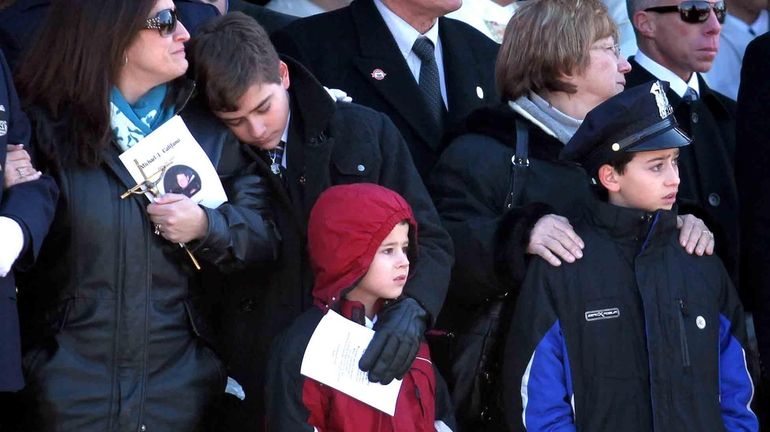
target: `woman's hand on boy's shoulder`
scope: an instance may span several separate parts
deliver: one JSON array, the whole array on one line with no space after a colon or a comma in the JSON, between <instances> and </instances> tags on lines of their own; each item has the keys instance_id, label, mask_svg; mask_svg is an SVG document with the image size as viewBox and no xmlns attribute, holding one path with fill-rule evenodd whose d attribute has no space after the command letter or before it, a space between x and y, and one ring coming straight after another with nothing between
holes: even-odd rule
<instances>
[{"instance_id":1,"label":"woman's hand on boy's shoulder","mask_svg":"<svg viewBox=\"0 0 770 432\"><path fill-rule=\"evenodd\" d=\"M540 218L535 224L530 234L530 240L526 250L527 253L540 256L553 266L557 266L561 265L561 260L571 263L583 257L582 250L585 246L583 241L577 234L567 218L553 214L549 214Z\"/></svg>"},{"instance_id":2,"label":"woman's hand on boy's shoulder","mask_svg":"<svg viewBox=\"0 0 770 432\"><path fill-rule=\"evenodd\" d=\"M701 256L705 254L710 255L714 253L715 242L713 233L709 230L704 221L690 214L677 216L677 226L680 230L679 241L681 246L686 250L688 254L694 254Z\"/></svg>"}]
</instances>

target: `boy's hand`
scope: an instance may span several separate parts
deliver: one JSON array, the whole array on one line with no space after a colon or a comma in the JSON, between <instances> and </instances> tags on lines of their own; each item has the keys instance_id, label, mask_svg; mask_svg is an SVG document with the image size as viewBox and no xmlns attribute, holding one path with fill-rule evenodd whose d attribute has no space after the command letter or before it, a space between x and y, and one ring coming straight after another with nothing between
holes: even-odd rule
<instances>
[{"instance_id":1,"label":"boy's hand","mask_svg":"<svg viewBox=\"0 0 770 432\"><path fill-rule=\"evenodd\" d=\"M530 234L530 240L526 252L540 256L553 266L558 266L562 263L559 258L570 263L582 257L582 250L585 246L583 241L575 232L567 218L552 214L544 216L537 221Z\"/></svg>"},{"instance_id":2,"label":"boy's hand","mask_svg":"<svg viewBox=\"0 0 770 432\"><path fill-rule=\"evenodd\" d=\"M375 334L359 363L359 368L363 371L368 372L368 377L371 382L379 382L385 385L391 382L395 378L401 379L413 363L427 325L427 313L413 298L406 297L387 305L380 310L375 328Z\"/></svg>"},{"instance_id":3,"label":"boy's hand","mask_svg":"<svg viewBox=\"0 0 770 432\"><path fill-rule=\"evenodd\" d=\"M679 243L684 247L688 254L694 254L701 256L705 254L709 255L713 254L715 245L714 236L702 220L688 213L687 215L677 216L677 226L680 230Z\"/></svg>"},{"instance_id":4,"label":"boy's hand","mask_svg":"<svg viewBox=\"0 0 770 432\"><path fill-rule=\"evenodd\" d=\"M165 239L174 243L185 243L205 237L208 227L208 221L205 211L185 195L168 193L163 195L147 206L147 211L153 224L155 224L155 230Z\"/></svg>"}]
</instances>

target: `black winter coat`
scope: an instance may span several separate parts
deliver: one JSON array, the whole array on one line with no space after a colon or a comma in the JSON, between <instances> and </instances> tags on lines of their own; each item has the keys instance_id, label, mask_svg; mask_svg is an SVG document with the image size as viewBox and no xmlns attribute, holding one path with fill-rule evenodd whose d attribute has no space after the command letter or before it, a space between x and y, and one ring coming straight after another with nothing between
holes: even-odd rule
<instances>
[{"instance_id":1,"label":"black winter coat","mask_svg":"<svg viewBox=\"0 0 770 432\"><path fill-rule=\"evenodd\" d=\"M531 230L542 216L552 213L568 217L575 214L580 204L591 196L587 177L582 169L557 160L563 144L544 130L512 110L507 103L496 107L479 109L469 116L464 129L451 141L434 169L431 181L431 191L442 220L453 239L457 254L447 301L439 322L440 327L454 329L461 328L470 311L486 299L507 292L517 293L526 268L525 253ZM505 207L512 187L512 163L516 145L516 119L525 121L529 134L529 173L521 197L514 198L516 205Z\"/></svg>"},{"instance_id":2,"label":"black winter coat","mask_svg":"<svg viewBox=\"0 0 770 432\"><path fill-rule=\"evenodd\" d=\"M739 204L734 172L735 140L735 102L709 88L699 75L700 98L691 104L686 103L669 87L667 95L680 128L693 139L692 145L683 148L680 153L679 165L681 181L678 197L680 213L691 213L703 220L715 236L716 254L722 259L742 298L746 300L743 290L738 282L738 270L740 245ZM629 61L634 68L626 75L627 87L643 84L657 78L636 63L632 56Z\"/></svg>"},{"instance_id":3,"label":"black winter coat","mask_svg":"<svg viewBox=\"0 0 770 432\"><path fill-rule=\"evenodd\" d=\"M304 311L312 306L312 275L306 250L307 221L311 209L321 192L333 185L356 183L376 183L400 193L412 207L418 224L419 256L413 266L415 272L405 287L405 294L416 299L434 321L442 306L449 281L452 258L451 241L415 168L405 142L386 115L352 103L333 102L323 88L305 68L290 58L283 58L289 68L291 86L289 90L291 115L287 147L287 167L284 186L280 178L272 174L264 152L252 151L253 169L267 178L272 195L273 209L282 240L279 260L276 264L255 268L238 275L223 293L218 330L229 373L245 389L246 401L232 404L225 411L226 425L219 425L219 430L260 430L262 426L264 379L270 344L274 337Z\"/></svg>"},{"instance_id":4,"label":"black winter coat","mask_svg":"<svg viewBox=\"0 0 770 432\"><path fill-rule=\"evenodd\" d=\"M742 267L741 284L745 294L744 300L746 305L752 305L759 349L765 381L770 383L770 275L768 271L770 264L770 202L767 195L770 190L770 174L767 169L770 164L770 128L767 123L770 116L770 85L767 81L770 71L767 60L770 56L770 33L757 38L747 47L741 72L741 84L737 100L735 170L741 204ZM766 403L766 411L770 416L770 403Z\"/></svg>"},{"instance_id":5,"label":"black winter coat","mask_svg":"<svg viewBox=\"0 0 770 432\"><path fill-rule=\"evenodd\" d=\"M30 127L26 116L22 111L13 83L11 74L0 50L0 141L0 216L10 218L20 225L24 238L24 246L13 267L20 269L29 267L37 256L54 215L59 190L51 177L45 176L35 181L19 184L6 189L3 170L6 162L8 144L29 144ZM13 270L4 277L0 277L0 348L0 392L17 391L24 386L21 367L21 348L16 297L16 283Z\"/></svg>"},{"instance_id":6,"label":"black winter coat","mask_svg":"<svg viewBox=\"0 0 770 432\"><path fill-rule=\"evenodd\" d=\"M533 259L517 303L505 351L504 380L506 412L511 430L640 431L758 431L757 419L748 406L753 396L753 384L746 364L748 341L741 303L718 257L689 255L679 244L674 211L647 212L598 202L583 219L575 222L575 230L585 242L584 258L555 268L540 258Z\"/></svg>"},{"instance_id":7,"label":"black winter coat","mask_svg":"<svg viewBox=\"0 0 770 432\"><path fill-rule=\"evenodd\" d=\"M226 373L219 359L204 341L190 285L198 277L182 249L155 235L146 211L147 198L137 195L121 200L121 194L136 184L118 159L118 146L111 143L102 153L103 162L95 168L85 168L51 158L43 169L54 177L62 192L51 232L42 249L38 263L20 285L20 308L26 346L24 364L27 383L23 399L28 411L24 430L47 431L195 431L211 399L225 390ZM203 240L187 243L197 257L208 269L238 269L254 261L274 258L276 246L272 225L262 216L267 212L266 191L260 176L242 174L247 161L237 141L211 114L192 104L180 111L183 119L216 168L230 200L216 209L206 209L209 230ZM75 144L68 142L67 127L77 119L77 113L70 113L55 121L39 108L30 110L35 147L62 151Z\"/></svg>"}]
</instances>

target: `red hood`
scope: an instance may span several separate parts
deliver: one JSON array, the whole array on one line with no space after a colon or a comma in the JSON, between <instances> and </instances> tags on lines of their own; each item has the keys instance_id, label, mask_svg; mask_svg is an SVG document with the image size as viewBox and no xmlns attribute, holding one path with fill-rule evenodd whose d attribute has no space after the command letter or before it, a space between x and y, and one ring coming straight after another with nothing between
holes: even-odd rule
<instances>
[{"instance_id":1,"label":"red hood","mask_svg":"<svg viewBox=\"0 0 770 432\"><path fill-rule=\"evenodd\" d=\"M366 274L378 247L398 223L405 220L410 224L410 249L415 251L416 223L410 206L399 194L376 184L357 184L334 186L323 192L312 209L308 224L308 249L311 263L315 276L313 296L317 305L327 310L340 300L341 292L351 287Z\"/></svg>"}]
</instances>

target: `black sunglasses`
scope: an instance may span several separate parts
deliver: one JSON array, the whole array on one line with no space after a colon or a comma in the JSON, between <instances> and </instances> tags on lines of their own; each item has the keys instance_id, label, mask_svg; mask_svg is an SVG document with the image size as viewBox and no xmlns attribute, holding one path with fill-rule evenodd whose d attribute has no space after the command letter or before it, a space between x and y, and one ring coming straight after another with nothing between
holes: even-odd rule
<instances>
[{"instance_id":1,"label":"black sunglasses","mask_svg":"<svg viewBox=\"0 0 770 432\"><path fill-rule=\"evenodd\" d=\"M160 10L153 18L148 18L145 23L144 29L157 29L161 36L167 36L172 34L176 29L178 20L176 10L171 9Z\"/></svg>"},{"instance_id":2,"label":"black sunglasses","mask_svg":"<svg viewBox=\"0 0 770 432\"><path fill-rule=\"evenodd\" d=\"M705 0L689 0L683 2L677 6L663 6L646 8L644 11L661 13L674 12L679 12L681 20L688 23L701 23L708 20L711 10L713 10L719 23L724 23L727 9L724 1L719 1L712 4Z\"/></svg>"}]
</instances>

